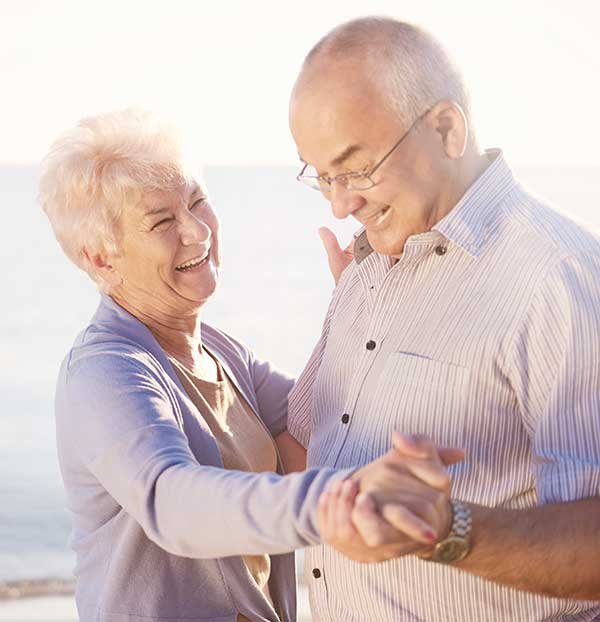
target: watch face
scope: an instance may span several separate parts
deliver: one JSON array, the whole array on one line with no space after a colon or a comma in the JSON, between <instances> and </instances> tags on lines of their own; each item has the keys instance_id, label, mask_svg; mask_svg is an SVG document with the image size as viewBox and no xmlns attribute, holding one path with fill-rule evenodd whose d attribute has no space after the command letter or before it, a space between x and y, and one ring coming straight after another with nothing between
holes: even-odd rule
<instances>
[{"instance_id":1,"label":"watch face","mask_svg":"<svg viewBox=\"0 0 600 622\"><path fill-rule=\"evenodd\" d=\"M465 557L469 550L469 544L465 539L455 536L451 536L436 546L434 553L434 560L444 563L453 563L459 561Z\"/></svg>"}]
</instances>

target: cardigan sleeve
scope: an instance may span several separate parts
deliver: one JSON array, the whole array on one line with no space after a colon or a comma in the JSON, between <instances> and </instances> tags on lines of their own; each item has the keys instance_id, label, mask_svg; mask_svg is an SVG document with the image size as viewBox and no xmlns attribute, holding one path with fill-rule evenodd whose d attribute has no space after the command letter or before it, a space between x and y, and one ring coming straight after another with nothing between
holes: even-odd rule
<instances>
[{"instance_id":1,"label":"cardigan sleeve","mask_svg":"<svg viewBox=\"0 0 600 622\"><path fill-rule=\"evenodd\" d=\"M332 479L347 477L349 472L330 469L315 469L283 476L271 473L256 474L229 470L200 464L190 450L187 439L177 421L174 405L158 374L136 356L126 351L101 350L70 363L62 372L57 393L58 434L68 437L61 445L76 453L79 460L101 485L140 525L151 540L170 553L191 558L210 558L248 554L281 553L319 542L316 516L317 498Z\"/></svg>"}]
</instances>

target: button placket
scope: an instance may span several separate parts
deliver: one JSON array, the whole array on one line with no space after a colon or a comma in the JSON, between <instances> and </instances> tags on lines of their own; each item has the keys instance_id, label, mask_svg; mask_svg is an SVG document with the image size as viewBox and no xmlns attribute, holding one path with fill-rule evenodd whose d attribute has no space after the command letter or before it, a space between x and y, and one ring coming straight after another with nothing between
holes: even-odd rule
<instances>
[{"instance_id":1,"label":"button placket","mask_svg":"<svg viewBox=\"0 0 600 622\"><path fill-rule=\"evenodd\" d=\"M383 342L385 335L387 335L394 320L394 315L378 309L377 303L385 296L390 296L390 289L394 298L391 306L397 309L401 307L400 302L408 293L409 287L413 273L410 267L415 262L405 264L404 269L399 270L397 265L388 273L373 297L374 303L366 328L367 339L363 343L363 349L349 383L349 391L343 407L345 414L354 413L364 380L369 373L373 365L380 355L381 348L385 349ZM332 462L333 466L337 466L344 449L348 437L351 433L351 425L338 425L338 430L330 454L335 457ZM369 339L368 335L373 335L377 339Z\"/></svg>"},{"instance_id":2,"label":"button placket","mask_svg":"<svg viewBox=\"0 0 600 622\"><path fill-rule=\"evenodd\" d=\"M305 575L312 595L319 604L319 608L324 608L328 610L328 598L327 587L324 568L324 553L325 545L320 545L306 550L305 565ZM315 570L317 575L315 577Z\"/></svg>"}]
</instances>

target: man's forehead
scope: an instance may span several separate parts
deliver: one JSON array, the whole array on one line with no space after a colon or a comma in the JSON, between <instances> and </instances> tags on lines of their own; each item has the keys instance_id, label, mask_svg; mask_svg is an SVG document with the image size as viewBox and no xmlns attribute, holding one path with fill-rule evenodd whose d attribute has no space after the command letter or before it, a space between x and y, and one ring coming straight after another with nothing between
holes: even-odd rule
<instances>
[{"instance_id":1,"label":"man's forehead","mask_svg":"<svg viewBox=\"0 0 600 622\"><path fill-rule=\"evenodd\" d=\"M318 162L320 167L336 167L355 156L361 156L372 150L379 150L382 144L387 144L391 137L399 132L398 117L385 111L380 95L359 88L353 92L340 93L330 86L323 86L323 92L298 92L290 108L290 126L297 145L300 159L311 164Z\"/></svg>"}]
</instances>

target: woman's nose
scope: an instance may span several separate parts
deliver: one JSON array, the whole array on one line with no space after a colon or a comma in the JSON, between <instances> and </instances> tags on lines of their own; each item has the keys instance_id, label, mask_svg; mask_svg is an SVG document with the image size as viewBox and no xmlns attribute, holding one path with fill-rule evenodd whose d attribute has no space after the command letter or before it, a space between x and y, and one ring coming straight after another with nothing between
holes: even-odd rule
<instances>
[{"instance_id":1,"label":"woman's nose","mask_svg":"<svg viewBox=\"0 0 600 622\"><path fill-rule=\"evenodd\" d=\"M186 246L196 244L205 244L210 241L212 233L208 225L191 214L189 212L184 221L180 225L180 236L182 244Z\"/></svg>"}]
</instances>

